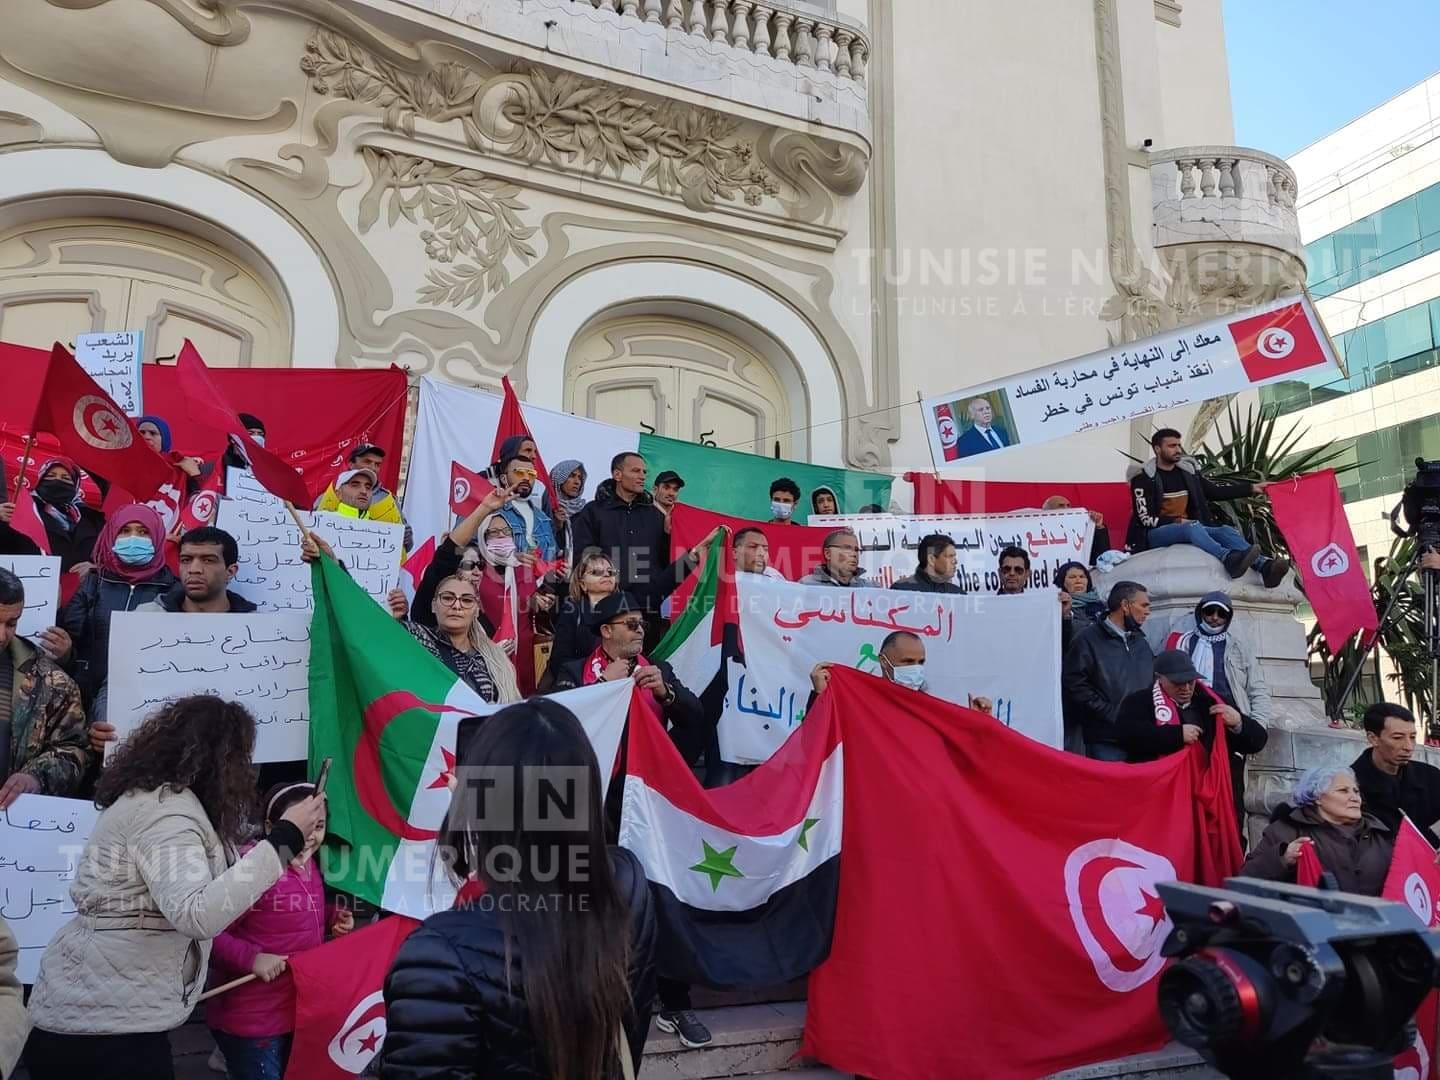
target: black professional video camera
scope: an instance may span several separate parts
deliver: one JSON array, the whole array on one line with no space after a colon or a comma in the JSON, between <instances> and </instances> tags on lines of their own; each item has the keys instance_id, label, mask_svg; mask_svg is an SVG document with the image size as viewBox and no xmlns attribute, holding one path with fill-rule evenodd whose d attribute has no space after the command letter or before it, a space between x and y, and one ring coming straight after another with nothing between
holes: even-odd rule
<instances>
[{"instance_id":1,"label":"black professional video camera","mask_svg":"<svg viewBox=\"0 0 1440 1080\"><path fill-rule=\"evenodd\" d=\"M1394 1057L1412 1045L1414 1012L1440 976L1440 931L1425 930L1407 906L1395 902L1252 879L1233 878L1224 890L1180 883L1156 883L1174 928L1162 951L1177 961L1161 976L1158 995L1161 1017L1177 1040L1199 1051L1216 1069L1238 1080L1295 1080L1318 1077L1336 1080L1393 1080ZM1324 1038L1323 1050L1311 1053L1318 1038Z\"/></svg>"},{"instance_id":2,"label":"black professional video camera","mask_svg":"<svg viewBox=\"0 0 1440 1080\"><path fill-rule=\"evenodd\" d=\"M1416 458L1416 476L1404 490L1401 501L1392 511L1390 517L1392 529L1397 535L1416 537L1418 552L1440 551L1440 461L1428 461ZM1397 517L1403 511L1407 528L1403 530L1399 527Z\"/></svg>"}]
</instances>

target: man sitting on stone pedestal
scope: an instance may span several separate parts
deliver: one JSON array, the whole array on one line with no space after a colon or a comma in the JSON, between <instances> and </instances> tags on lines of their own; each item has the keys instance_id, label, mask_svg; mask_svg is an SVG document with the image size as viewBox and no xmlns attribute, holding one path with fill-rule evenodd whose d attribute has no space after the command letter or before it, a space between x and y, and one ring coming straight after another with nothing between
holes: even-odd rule
<instances>
[{"instance_id":1,"label":"man sitting on stone pedestal","mask_svg":"<svg viewBox=\"0 0 1440 1080\"><path fill-rule=\"evenodd\" d=\"M1266 555L1232 526L1219 524L1212 511L1210 503L1263 494L1270 482L1220 483L1205 478L1194 461L1184 455L1180 433L1172 428L1157 429L1150 442L1155 455L1141 466L1132 466L1127 475L1132 496L1133 514L1128 541L1132 551L1183 544L1193 545L1221 561L1232 578L1240 578L1252 566L1260 573L1267 589L1280 585L1290 568L1290 560Z\"/></svg>"},{"instance_id":2,"label":"man sitting on stone pedestal","mask_svg":"<svg viewBox=\"0 0 1440 1080\"><path fill-rule=\"evenodd\" d=\"M1440 837L1433 829L1440 817L1440 769L1413 759L1417 739L1415 716L1409 709L1395 703L1379 702L1366 709L1362 722L1369 748L1354 761L1352 768L1360 788L1365 809L1379 818L1393 830L1398 827L1402 813L1408 815L1433 846L1440 847Z\"/></svg>"}]
</instances>

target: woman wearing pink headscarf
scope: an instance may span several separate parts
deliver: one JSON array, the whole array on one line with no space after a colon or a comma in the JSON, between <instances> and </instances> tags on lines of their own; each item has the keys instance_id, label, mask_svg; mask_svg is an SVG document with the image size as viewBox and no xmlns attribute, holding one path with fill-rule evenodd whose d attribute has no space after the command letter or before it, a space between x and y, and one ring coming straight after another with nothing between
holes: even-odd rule
<instances>
[{"instance_id":1,"label":"woman wearing pink headscarf","mask_svg":"<svg viewBox=\"0 0 1440 1080\"><path fill-rule=\"evenodd\" d=\"M133 503L122 506L111 514L95 543L93 555L94 571L87 575L63 610L58 625L40 634L41 643L79 683L87 710L106 679L110 622L113 612L130 611L159 597L178 581L166 565L164 524L158 513L149 506Z\"/></svg>"}]
</instances>

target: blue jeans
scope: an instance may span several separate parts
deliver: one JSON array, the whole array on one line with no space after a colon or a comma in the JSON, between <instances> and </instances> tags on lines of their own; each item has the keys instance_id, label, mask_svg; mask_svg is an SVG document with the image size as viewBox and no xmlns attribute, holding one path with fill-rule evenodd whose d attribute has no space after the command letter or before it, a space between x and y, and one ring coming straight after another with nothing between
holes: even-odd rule
<instances>
[{"instance_id":1,"label":"blue jeans","mask_svg":"<svg viewBox=\"0 0 1440 1080\"><path fill-rule=\"evenodd\" d=\"M232 1035L212 1028L211 1033L225 1059L227 1080L282 1080L293 1037L290 1033L268 1037L248 1037Z\"/></svg>"},{"instance_id":2,"label":"blue jeans","mask_svg":"<svg viewBox=\"0 0 1440 1080\"><path fill-rule=\"evenodd\" d=\"M1148 532L1148 543L1151 548L1157 548L1185 544L1197 547L1218 560L1222 560L1231 552L1247 550L1253 545L1231 525L1205 526L1197 521L1157 526Z\"/></svg>"},{"instance_id":3,"label":"blue jeans","mask_svg":"<svg viewBox=\"0 0 1440 1080\"><path fill-rule=\"evenodd\" d=\"M1093 760L1113 762L1124 762L1128 760L1125 752L1118 744L1108 743L1097 743L1087 742L1085 748L1087 757Z\"/></svg>"}]
</instances>

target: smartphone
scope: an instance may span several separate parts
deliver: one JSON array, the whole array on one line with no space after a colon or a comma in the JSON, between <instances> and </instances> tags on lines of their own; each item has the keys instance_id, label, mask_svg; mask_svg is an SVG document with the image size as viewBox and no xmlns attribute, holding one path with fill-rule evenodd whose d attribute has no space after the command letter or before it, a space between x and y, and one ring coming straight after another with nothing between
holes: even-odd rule
<instances>
[{"instance_id":1,"label":"smartphone","mask_svg":"<svg viewBox=\"0 0 1440 1080\"><path fill-rule=\"evenodd\" d=\"M332 758L326 757L322 762L315 785L315 794L317 797L323 795L325 791L332 762Z\"/></svg>"}]
</instances>

